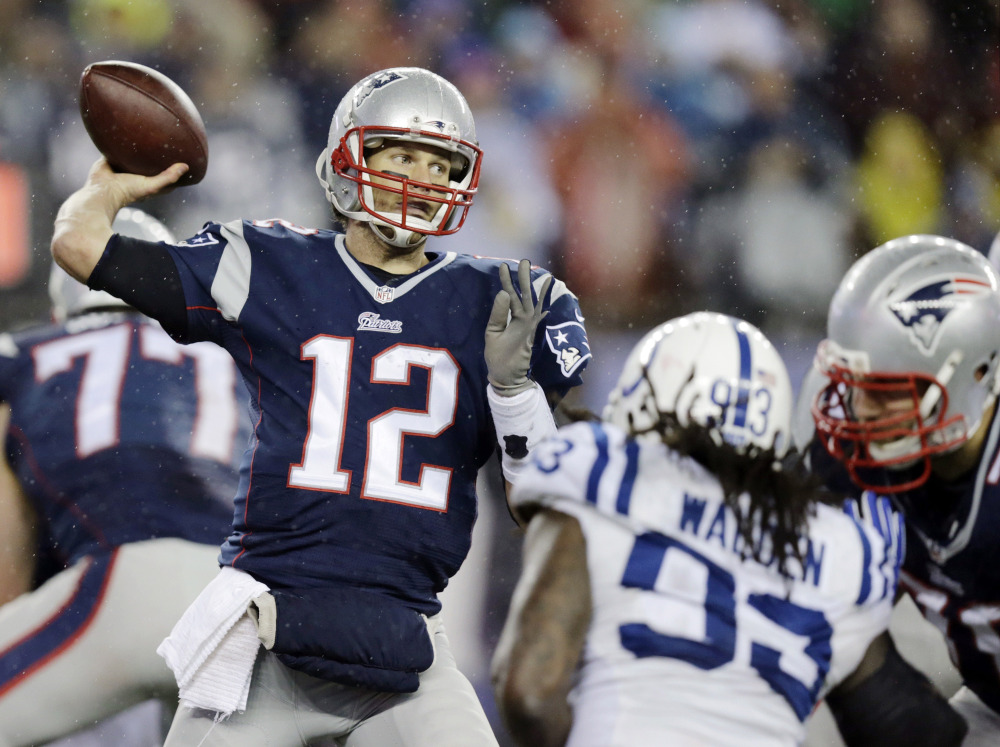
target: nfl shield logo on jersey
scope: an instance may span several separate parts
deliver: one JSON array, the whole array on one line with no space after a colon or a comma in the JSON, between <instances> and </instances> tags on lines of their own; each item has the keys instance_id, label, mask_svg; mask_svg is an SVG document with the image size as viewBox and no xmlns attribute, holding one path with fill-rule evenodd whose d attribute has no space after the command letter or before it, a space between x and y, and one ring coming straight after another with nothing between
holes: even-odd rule
<instances>
[{"instance_id":1,"label":"nfl shield logo on jersey","mask_svg":"<svg viewBox=\"0 0 1000 747\"><path fill-rule=\"evenodd\" d=\"M381 286L375 290L375 300L381 303L387 303L392 301L394 297L394 288L387 286Z\"/></svg>"}]
</instances>

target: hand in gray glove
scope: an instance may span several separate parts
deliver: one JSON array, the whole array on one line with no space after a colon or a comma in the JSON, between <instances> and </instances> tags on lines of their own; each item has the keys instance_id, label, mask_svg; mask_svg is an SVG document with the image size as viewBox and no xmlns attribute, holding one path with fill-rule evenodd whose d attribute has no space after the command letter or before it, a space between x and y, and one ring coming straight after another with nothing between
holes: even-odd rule
<instances>
[{"instance_id":1,"label":"hand in gray glove","mask_svg":"<svg viewBox=\"0 0 1000 747\"><path fill-rule=\"evenodd\" d=\"M498 394L505 396L513 396L529 389L533 384L527 377L530 364L532 346L538 324L549 313L542 311L542 300L547 294L553 278L550 274L545 280L538 294L539 302L537 306L533 303L531 288L530 262L525 259L520 261L518 268L520 293L515 292L508 263L501 263L499 271L502 289L495 298L485 334L485 356L488 372L488 379Z\"/></svg>"}]
</instances>

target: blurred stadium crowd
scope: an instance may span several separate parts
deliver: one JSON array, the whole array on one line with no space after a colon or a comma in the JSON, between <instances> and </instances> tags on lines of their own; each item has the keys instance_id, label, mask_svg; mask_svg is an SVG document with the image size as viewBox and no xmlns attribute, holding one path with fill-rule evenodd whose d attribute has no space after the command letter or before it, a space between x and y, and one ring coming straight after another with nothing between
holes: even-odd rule
<instances>
[{"instance_id":1,"label":"blurred stadium crowd","mask_svg":"<svg viewBox=\"0 0 1000 747\"><path fill-rule=\"evenodd\" d=\"M848 265L868 249L901 234L938 232L985 251L1000 228L1000 1L988 0L550 0L535 3L500 0L4 0L0 6L0 329L47 318L48 245L55 209L83 179L97 154L80 122L76 86L86 63L120 58L156 67L182 85L199 107L209 132L210 167L203 183L154 199L143 207L184 237L198 231L202 219L282 218L307 226L329 226L328 206L314 176L314 160L325 144L332 110L349 85L371 71L400 64L427 67L455 82L472 106L485 156L479 196L464 228L434 248L532 260L555 271L580 298L596 356L577 404L599 408L623 357L643 330L670 316L705 308L745 317L782 347L796 386L822 333L829 298ZM485 589L480 580L465 592L503 598L510 588Z\"/></svg>"},{"instance_id":2,"label":"blurred stadium crowd","mask_svg":"<svg viewBox=\"0 0 1000 747\"><path fill-rule=\"evenodd\" d=\"M103 59L127 59L156 67L185 87L201 110L210 135L210 169L204 183L145 206L183 236L197 231L203 218L279 217L314 227L330 223L326 205L313 177L314 158L324 145L332 109L350 82L373 70L405 63L428 67L453 80L470 100L486 155L480 195L464 229L441 245L461 251L534 260L555 270L580 297L598 354L588 384L587 405L599 404L608 388L601 371L618 369L611 356L631 346L630 330L701 307L743 316L785 343L793 377L807 362L834 286L851 261L866 250L900 233L930 232L951 236L985 251L1000 225L1000 71L997 0L951 3L940 0L562 0L531 2L448 0L174 0L5 0L0 9L0 314L4 327L47 315L48 240L55 208L82 179L96 154L78 118L77 85L84 65Z\"/></svg>"}]
</instances>

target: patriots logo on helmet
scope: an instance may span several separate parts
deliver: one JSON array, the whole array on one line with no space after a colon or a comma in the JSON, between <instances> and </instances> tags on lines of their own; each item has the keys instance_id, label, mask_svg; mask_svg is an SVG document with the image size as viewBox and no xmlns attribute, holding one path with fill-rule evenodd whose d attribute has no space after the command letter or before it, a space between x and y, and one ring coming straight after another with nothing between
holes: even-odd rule
<instances>
[{"instance_id":1,"label":"patriots logo on helmet","mask_svg":"<svg viewBox=\"0 0 1000 747\"><path fill-rule=\"evenodd\" d=\"M358 91L355 97L354 106L357 107L369 96L375 91L393 82L404 79L404 76L394 71L386 71L373 77L364 84Z\"/></svg>"},{"instance_id":2,"label":"patriots logo on helmet","mask_svg":"<svg viewBox=\"0 0 1000 747\"><path fill-rule=\"evenodd\" d=\"M911 338L921 351L926 354L932 354L936 347L943 322L950 312L961 305L965 299L979 294L989 292L990 286L988 282L975 277L950 276L923 285L898 295L896 300L890 300L889 307L898 320L907 328Z\"/></svg>"}]
</instances>

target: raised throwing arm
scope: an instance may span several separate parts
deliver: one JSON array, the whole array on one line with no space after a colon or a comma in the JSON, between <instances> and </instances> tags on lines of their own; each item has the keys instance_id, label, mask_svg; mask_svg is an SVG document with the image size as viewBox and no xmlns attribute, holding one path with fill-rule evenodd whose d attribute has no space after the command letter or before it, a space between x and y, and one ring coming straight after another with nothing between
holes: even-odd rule
<instances>
[{"instance_id":1,"label":"raised throwing arm","mask_svg":"<svg viewBox=\"0 0 1000 747\"><path fill-rule=\"evenodd\" d=\"M86 283L100 258L112 233L111 225L117 213L122 207L166 190L178 180L189 168L184 164L174 164L156 176L148 177L132 174L114 172L102 156L91 168L84 186L72 194L62 205L57 214L51 246L52 255L57 264L79 281Z\"/></svg>"}]
</instances>

